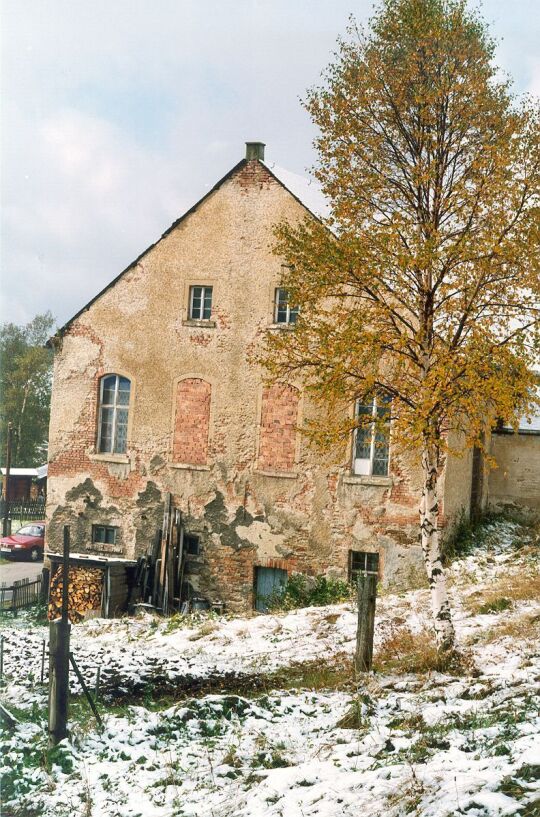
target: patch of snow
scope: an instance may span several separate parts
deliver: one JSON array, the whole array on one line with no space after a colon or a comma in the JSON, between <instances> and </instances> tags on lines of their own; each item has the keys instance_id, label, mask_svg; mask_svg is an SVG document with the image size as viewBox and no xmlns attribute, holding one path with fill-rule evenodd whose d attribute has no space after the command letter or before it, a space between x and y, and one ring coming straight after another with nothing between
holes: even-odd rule
<instances>
[{"instance_id":1,"label":"patch of snow","mask_svg":"<svg viewBox=\"0 0 540 817\"><path fill-rule=\"evenodd\" d=\"M510 523L492 525L475 552L455 562L449 569L457 633L462 643L467 642L481 675L460 677L442 674L366 677L357 691L275 690L250 694L204 693L206 683L215 690L258 678L262 685L276 669L294 675L296 664L352 662L357 614L351 603L248 618L157 619L148 614L124 620L94 620L72 627L72 650L89 686L93 686L97 664L101 666L104 730L100 734L82 698L75 707L70 738L49 754L46 733L46 686L40 684L42 639L48 631L19 619L18 626L4 631L4 701L22 720L15 730L5 732L2 762L4 809L22 813L30 806L43 817L201 817L401 817L408 813L431 817L492 817L524 813L540 794L538 746L540 651L529 635L493 637L494 628L503 620L500 615L473 615L467 602L475 591L492 588L500 578L535 569L529 548L519 548L522 531ZM429 626L429 595L427 589L381 596L377 609L377 645L403 626L418 632ZM539 600L520 601L504 613L504 623L540 613ZM161 683L178 703L159 701ZM356 728L346 728L352 707L357 716ZM71 691L81 693L74 678ZM192 696L201 685L201 698Z\"/></svg>"},{"instance_id":2,"label":"patch of snow","mask_svg":"<svg viewBox=\"0 0 540 817\"><path fill-rule=\"evenodd\" d=\"M273 163L267 162L263 162L269 171L295 196L296 196L307 209L320 219L324 220L330 216L331 210L330 203L323 193L320 185L316 180L305 177L285 169Z\"/></svg>"}]
</instances>

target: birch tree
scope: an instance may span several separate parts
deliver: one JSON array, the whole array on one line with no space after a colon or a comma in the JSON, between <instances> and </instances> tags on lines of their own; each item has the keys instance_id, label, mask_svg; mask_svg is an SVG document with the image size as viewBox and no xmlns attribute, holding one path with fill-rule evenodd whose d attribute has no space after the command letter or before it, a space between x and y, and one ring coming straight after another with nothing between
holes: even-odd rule
<instances>
[{"instance_id":1,"label":"birch tree","mask_svg":"<svg viewBox=\"0 0 540 817\"><path fill-rule=\"evenodd\" d=\"M353 21L319 87L310 90L304 103L319 131L315 143L319 161L313 171L332 207L326 224L309 217L302 223L277 225L275 251L286 263L283 285L300 311L295 331L269 334L261 360L272 378L300 380L320 405L319 419L308 422L304 431L321 448L340 444L366 420L346 409L377 394L391 401L390 431L393 448L414 452L422 469L419 533L430 588L436 637L441 651L454 648L454 633L441 556L441 482L448 453L460 454L462 446L483 445L485 430L497 416L513 422L531 406L533 391L532 365L538 360L539 282L539 109L533 100L516 97L493 63L495 47L481 18L461 0L384 0L364 32Z\"/></svg>"}]
</instances>

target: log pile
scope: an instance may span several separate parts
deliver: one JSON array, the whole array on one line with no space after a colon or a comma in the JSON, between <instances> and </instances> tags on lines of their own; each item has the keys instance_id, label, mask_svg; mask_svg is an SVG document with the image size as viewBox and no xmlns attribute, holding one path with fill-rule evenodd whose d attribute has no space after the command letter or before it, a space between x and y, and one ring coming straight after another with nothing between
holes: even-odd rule
<instances>
[{"instance_id":1,"label":"log pile","mask_svg":"<svg viewBox=\"0 0 540 817\"><path fill-rule=\"evenodd\" d=\"M69 568L68 616L71 623L77 623L84 619L89 611L101 611L102 590L103 582L103 573L102 569L76 565ZM60 563L51 578L50 587L48 615L49 620L59 618L62 612L63 568Z\"/></svg>"}]
</instances>

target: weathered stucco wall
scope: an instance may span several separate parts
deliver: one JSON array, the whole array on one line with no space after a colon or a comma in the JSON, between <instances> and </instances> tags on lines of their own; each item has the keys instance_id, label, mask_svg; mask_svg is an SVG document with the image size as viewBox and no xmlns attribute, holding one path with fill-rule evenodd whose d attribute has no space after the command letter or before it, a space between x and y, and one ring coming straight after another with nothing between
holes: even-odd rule
<instances>
[{"instance_id":1,"label":"weathered stucco wall","mask_svg":"<svg viewBox=\"0 0 540 817\"><path fill-rule=\"evenodd\" d=\"M462 440L456 436L452 441L452 447L454 451L462 451L461 456L449 456L445 469L444 482L444 492L443 511L446 528L450 527L461 518L468 516L470 508L473 464L473 453L471 448L464 448Z\"/></svg>"},{"instance_id":2,"label":"weathered stucco wall","mask_svg":"<svg viewBox=\"0 0 540 817\"><path fill-rule=\"evenodd\" d=\"M509 504L514 504L540 511L540 434L502 433L492 434L491 445L491 454L495 459L498 467L490 471L488 484L489 504L494 507L502 507Z\"/></svg>"},{"instance_id":3,"label":"weathered stucco wall","mask_svg":"<svg viewBox=\"0 0 540 817\"><path fill-rule=\"evenodd\" d=\"M281 261L271 254L272 225L285 218L291 221L305 217L305 209L255 160L230 178L172 230L69 326L56 351L51 419L47 545L54 550L60 547L62 524L73 524L75 550L96 549L91 543L92 523L119 526L118 545L100 547L132 557L145 553L158 535L163 513L163 492L170 492L182 511L186 530L200 536L201 554L190 559L190 582L195 589L238 610L251 606L255 565L346 576L349 550L380 551L384 581L402 583L422 565L417 542L419 471L391 450L391 474L389 478L351 476L351 450L343 451L341 461L328 465L296 435L292 462L292 426L287 403L262 386L262 375L248 358L265 332L282 330L272 326L274 289L280 281ZM127 456L96 454L99 378L113 372L131 379ZM202 326L187 322L189 286L203 283L213 287L212 325ZM189 402L192 412L206 413L200 435L180 422ZM269 424L283 421L273 460ZM298 413L299 423L310 410L302 396L291 410ZM463 498L455 498L451 507L461 506Z\"/></svg>"}]
</instances>

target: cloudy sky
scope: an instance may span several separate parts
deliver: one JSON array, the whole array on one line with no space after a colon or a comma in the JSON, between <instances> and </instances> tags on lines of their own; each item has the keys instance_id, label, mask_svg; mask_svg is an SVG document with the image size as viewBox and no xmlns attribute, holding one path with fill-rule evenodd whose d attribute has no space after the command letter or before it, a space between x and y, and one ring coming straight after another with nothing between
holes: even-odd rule
<instances>
[{"instance_id":1,"label":"cloudy sky","mask_svg":"<svg viewBox=\"0 0 540 817\"><path fill-rule=\"evenodd\" d=\"M306 88L316 83L352 13L362 22L372 12L371 0L0 0L2 19L2 126L1 321L27 322L35 313L51 309L61 325L243 157L246 139L267 142L267 159L300 174L315 161L312 150L313 128L299 101ZM517 90L540 92L540 29L539 0L484 0L482 10L499 42L498 64L514 77Z\"/></svg>"}]
</instances>

